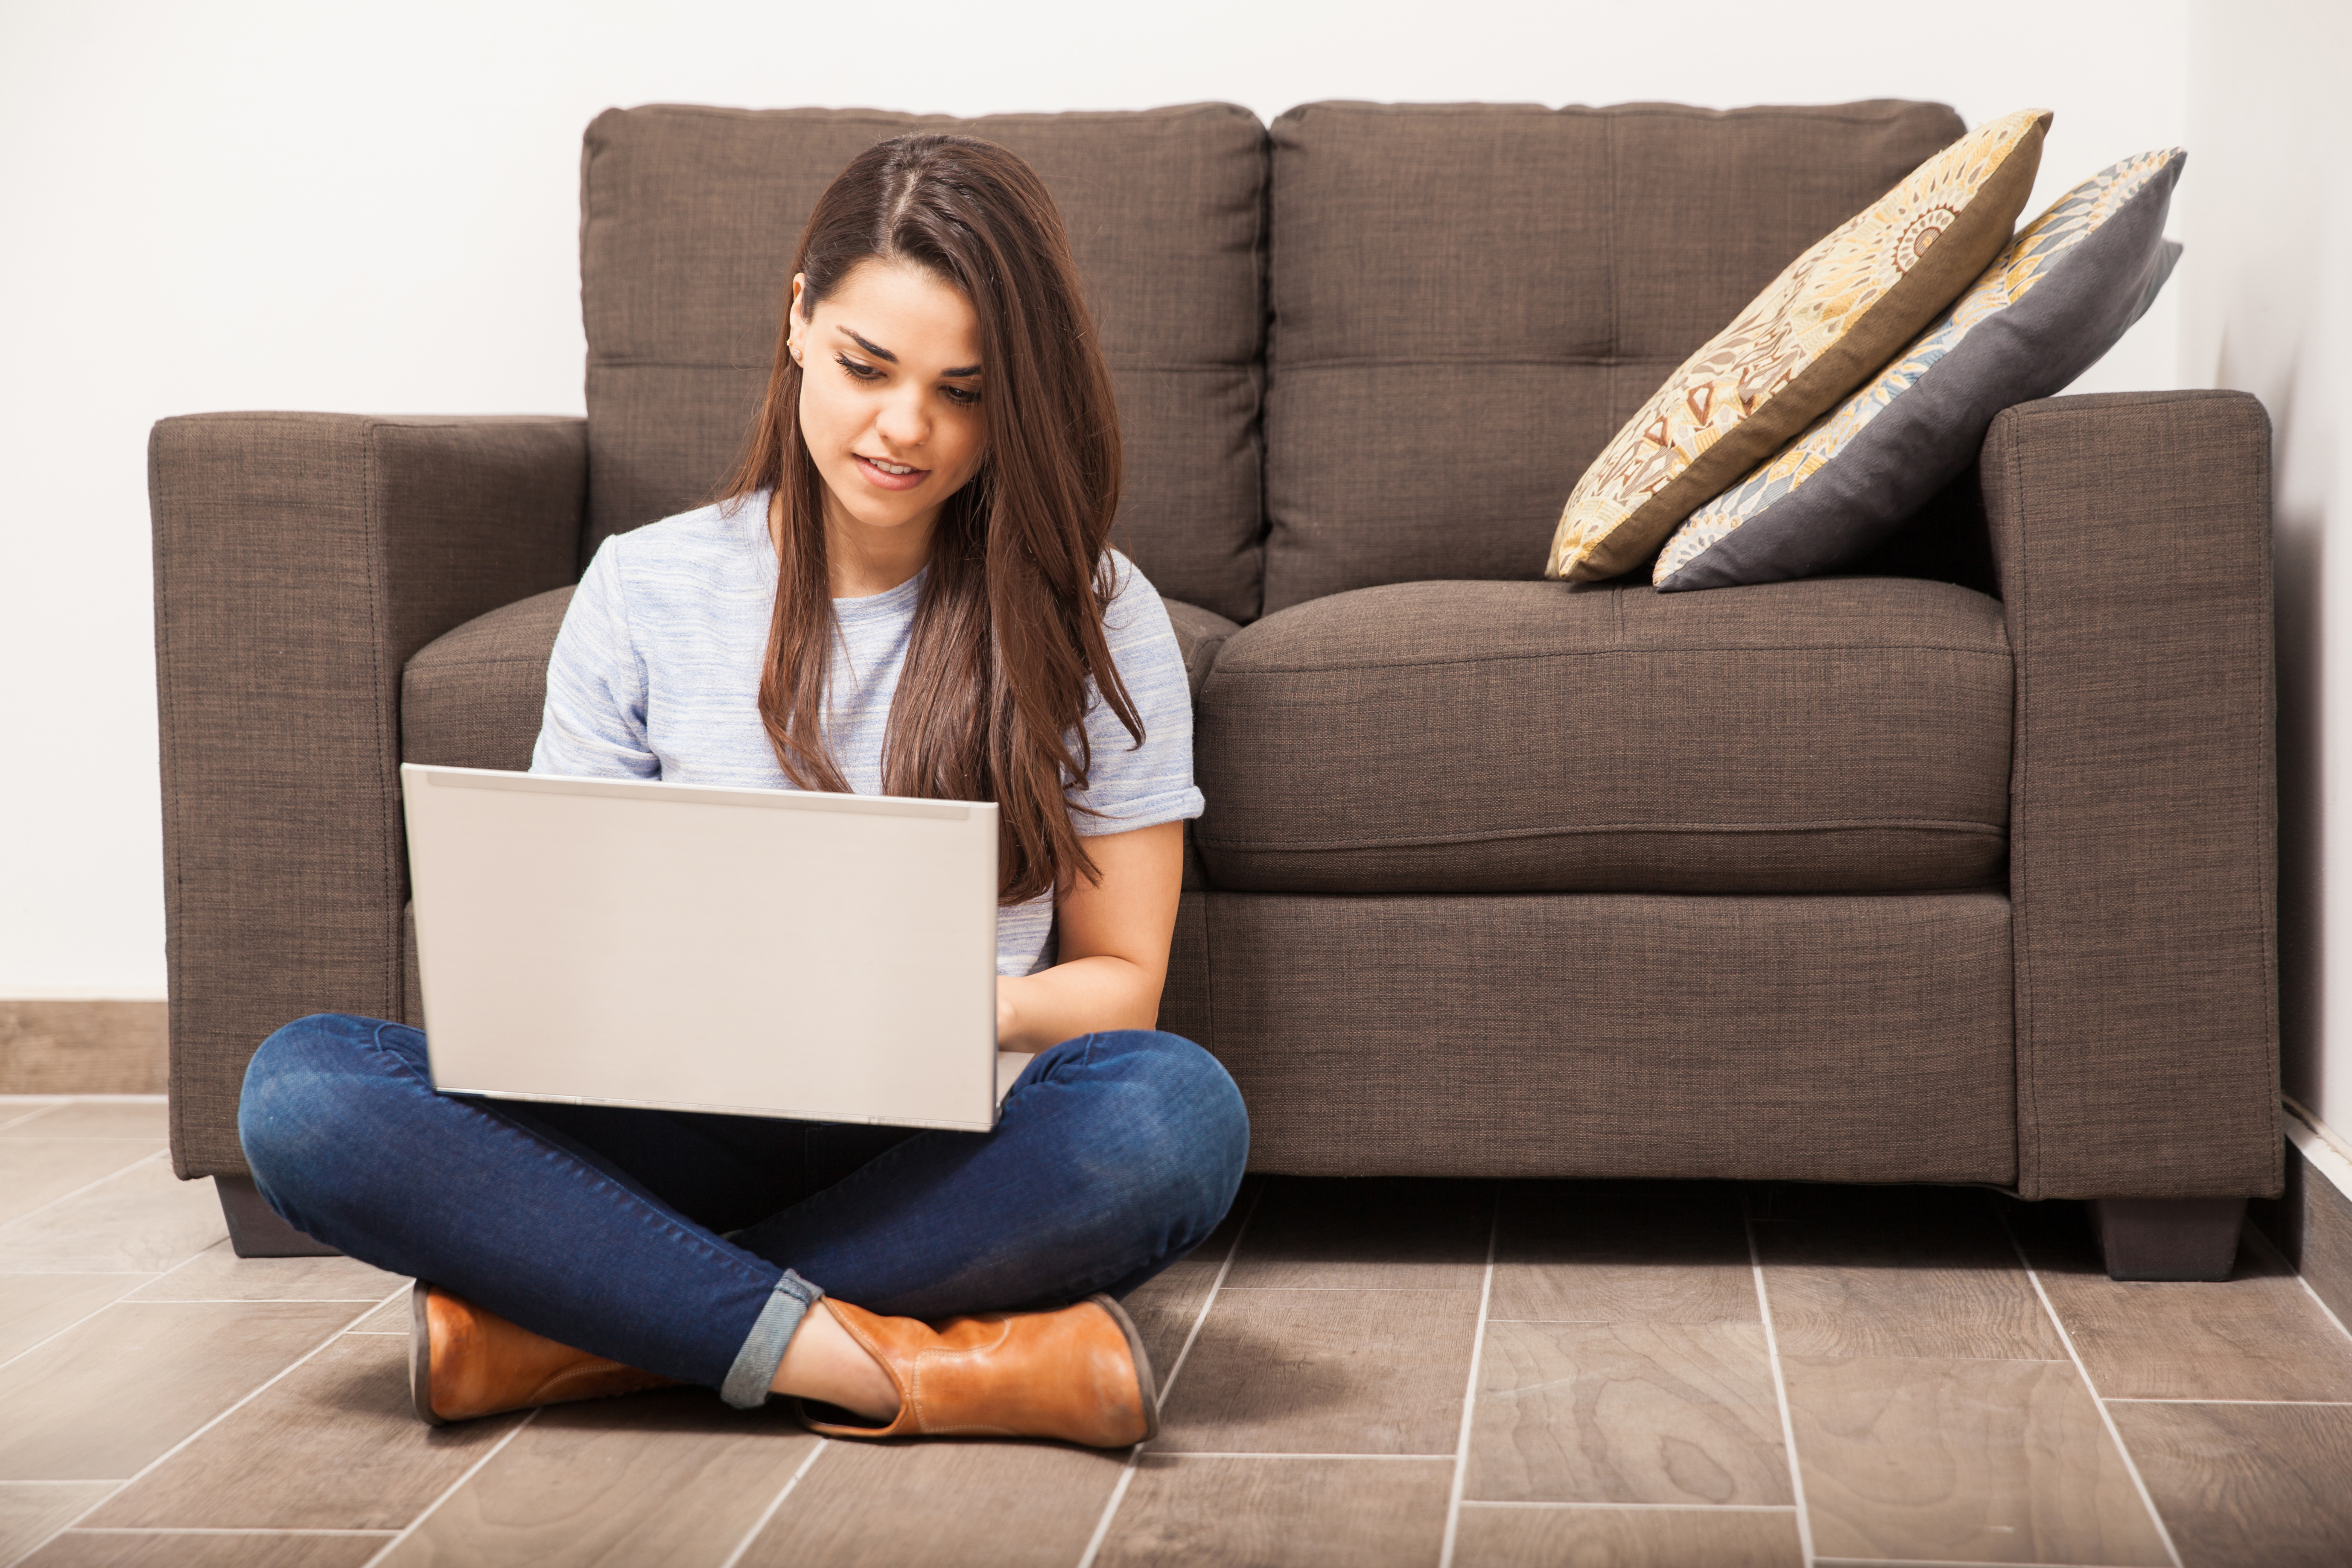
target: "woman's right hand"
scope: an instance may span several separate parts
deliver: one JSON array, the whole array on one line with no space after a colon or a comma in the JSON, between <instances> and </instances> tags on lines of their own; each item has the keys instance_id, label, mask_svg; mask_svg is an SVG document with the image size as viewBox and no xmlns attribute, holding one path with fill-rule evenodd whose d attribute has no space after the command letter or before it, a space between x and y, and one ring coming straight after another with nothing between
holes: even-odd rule
<instances>
[{"instance_id":1,"label":"woman's right hand","mask_svg":"<svg viewBox=\"0 0 2352 1568\"><path fill-rule=\"evenodd\" d=\"M1013 987L1018 984L1017 977L999 976L997 983L997 1016L996 1037L1001 1050L1014 1039L1017 1027L1017 1011L1012 994Z\"/></svg>"}]
</instances>

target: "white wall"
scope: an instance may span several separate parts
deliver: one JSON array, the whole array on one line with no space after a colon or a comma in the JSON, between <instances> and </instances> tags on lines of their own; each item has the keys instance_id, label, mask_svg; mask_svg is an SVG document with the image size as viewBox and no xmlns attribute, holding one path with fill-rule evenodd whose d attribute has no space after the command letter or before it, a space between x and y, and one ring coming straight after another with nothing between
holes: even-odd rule
<instances>
[{"instance_id":1,"label":"white wall","mask_svg":"<svg viewBox=\"0 0 2352 1568\"><path fill-rule=\"evenodd\" d=\"M2285 1089L2340 1133L2352 1131L2352 503L2342 469L2352 449L2352 404L2340 381L2352 358L2352 226L2345 208L2352 198L2335 106L2352 73L2352 12L2337 0L2194 0L2189 27L2188 142L2206 177L2183 183L2187 239L2200 266L2182 291L2181 384L2250 390L2262 397L2273 416L2278 607L2283 1060Z\"/></svg>"},{"instance_id":2,"label":"white wall","mask_svg":"<svg viewBox=\"0 0 2352 1568\"><path fill-rule=\"evenodd\" d=\"M654 101L877 106L965 113L1234 100L1266 117L1316 98L1735 104L1901 96L1949 101L1972 123L2026 104L2055 109L2040 200L2122 155L2183 141L2188 0L2042 0L2027 28L1957 26L1937 8L1879 6L1858 26L1850 4L1715 7L1701 19L1624 5L1464 0L1446 5L1208 0L1153 8L1076 0L795 5L770 3L322 5L9 0L0 7L0 728L17 760L0 773L0 996L162 994L161 861L143 444L151 422L171 413L244 407L475 412L580 411L583 347L576 304L576 179L580 132L603 107ZM2168 386L2176 371L2179 283L2083 387Z\"/></svg>"}]
</instances>

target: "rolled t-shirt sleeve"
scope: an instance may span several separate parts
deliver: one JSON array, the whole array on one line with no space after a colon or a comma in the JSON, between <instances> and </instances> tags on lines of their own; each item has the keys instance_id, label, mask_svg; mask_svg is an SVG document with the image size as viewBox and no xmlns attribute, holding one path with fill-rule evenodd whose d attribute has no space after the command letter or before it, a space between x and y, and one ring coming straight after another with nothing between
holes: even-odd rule
<instances>
[{"instance_id":1,"label":"rolled t-shirt sleeve","mask_svg":"<svg viewBox=\"0 0 2352 1568\"><path fill-rule=\"evenodd\" d=\"M551 657L542 725L534 747L530 771L536 773L594 777L657 778L661 765L647 738L648 671L632 639L614 542L608 539L593 557L568 608Z\"/></svg>"},{"instance_id":2,"label":"rolled t-shirt sleeve","mask_svg":"<svg viewBox=\"0 0 2352 1568\"><path fill-rule=\"evenodd\" d=\"M1104 615L1108 649L1145 732L1140 747L1115 711L1097 693L1091 701L1084 725L1091 752L1087 786L1069 791L1075 810L1072 823L1082 837L1108 835L1200 816L1205 803L1192 778L1192 718L1190 687L1180 647L1160 596L1139 571L1114 551L1118 591Z\"/></svg>"}]
</instances>

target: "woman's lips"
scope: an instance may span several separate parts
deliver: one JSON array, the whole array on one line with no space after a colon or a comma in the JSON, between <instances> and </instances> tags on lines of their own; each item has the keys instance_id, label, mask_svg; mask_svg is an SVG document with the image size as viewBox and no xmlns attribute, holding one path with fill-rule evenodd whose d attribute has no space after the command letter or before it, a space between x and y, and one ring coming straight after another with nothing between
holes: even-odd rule
<instances>
[{"instance_id":1,"label":"woman's lips","mask_svg":"<svg viewBox=\"0 0 2352 1568\"><path fill-rule=\"evenodd\" d=\"M914 468L904 473L893 473L878 466L875 460L859 454L853 454L855 460L867 481L882 489L894 491L908 490L919 485L928 476L929 470Z\"/></svg>"}]
</instances>

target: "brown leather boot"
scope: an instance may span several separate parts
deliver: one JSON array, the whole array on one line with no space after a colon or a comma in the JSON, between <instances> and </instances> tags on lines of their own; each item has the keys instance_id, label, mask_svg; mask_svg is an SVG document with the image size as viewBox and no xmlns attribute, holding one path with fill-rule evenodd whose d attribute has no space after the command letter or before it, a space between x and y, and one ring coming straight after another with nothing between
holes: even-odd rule
<instances>
[{"instance_id":1,"label":"brown leather boot","mask_svg":"<svg viewBox=\"0 0 2352 1568\"><path fill-rule=\"evenodd\" d=\"M1155 1378L1135 1326L1114 1298L1099 1294L1059 1311L955 1317L931 1326L909 1318L882 1317L827 1297L821 1303L886 1371L900 1395L899 1415L886 1427L858 1427L814 1419L803 1402L803 1415L813 1429L826 1436L871 1438L934 1435L1050 1437L1098 1447L1126 1447L1155 1436L1159 1428Z\"/></svg>"},{"instance_id":2,"label":"brown leather boot","mask_svg":"<svg viewBox=\"0 0 2352 1568\"><path fill-rule=\"evenodd\" d=\"M585 1352L536 1334L420 1279L412 1289L411 1391L416 1411L426 1423L437 1425L537 1405L621 1394L673 1384L676 1381Z\"/></svg>"}]
</instances>

